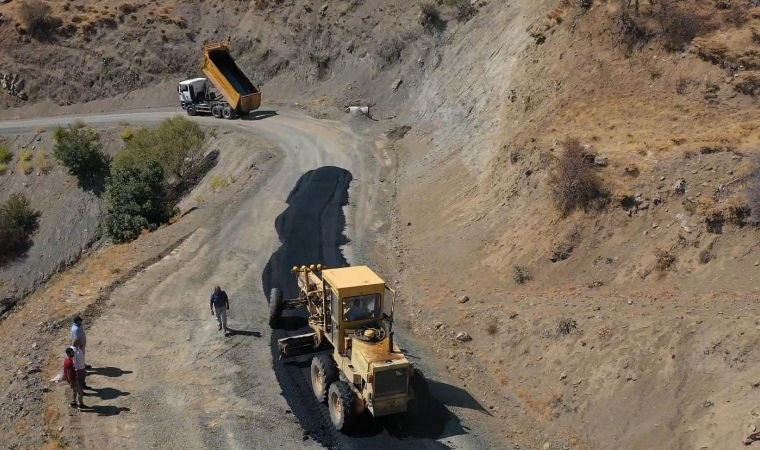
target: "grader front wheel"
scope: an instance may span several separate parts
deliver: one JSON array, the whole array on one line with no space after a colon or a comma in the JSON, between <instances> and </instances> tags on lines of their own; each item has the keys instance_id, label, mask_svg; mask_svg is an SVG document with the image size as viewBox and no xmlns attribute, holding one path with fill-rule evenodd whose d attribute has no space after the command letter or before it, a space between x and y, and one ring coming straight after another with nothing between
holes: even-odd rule
<instances>
[{"instance_id":1,"label":"grader front wheel","mask_svg":"<svg viewBox=\"0 0 760 450\"><path fill-rule=\"evenodd\" d=\"M281 316L284 309L283 296L281 290L277 288L272 288L270 292L269 305L269 324L270 328L274 329L278 327L280 322Z\"/></svg>"},{"instance_id":2,"label":"grader front wheel","mask_svg":"<svg viewBox=\"0 0 760 450\"><path fill-rule=\"evenodd\" d=\"M317 355L312 359L311 366L311 378L313 391L317 400L323 404L327 399L329 387L335 382L339 380L339 375L337 367L331 358L327 355Z\"/></svg>"},{"instance_id":3,"label":"grader front wheel","mask_svg":"<svg viewBox=\"0 0 760 450\"><path fill-rule=\"evenodd\" d=\"M331 384L329 388L328 399L328 406L332 424L340 431L347 431L351 429L356 419L356 395L347 383L343 381L338 381Z\"/></svg>"}]
</instances>

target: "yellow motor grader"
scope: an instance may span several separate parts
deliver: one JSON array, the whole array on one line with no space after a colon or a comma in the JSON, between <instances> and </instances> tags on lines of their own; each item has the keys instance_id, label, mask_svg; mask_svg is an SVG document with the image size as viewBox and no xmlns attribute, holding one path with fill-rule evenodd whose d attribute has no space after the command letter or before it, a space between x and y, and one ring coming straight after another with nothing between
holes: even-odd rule
<instances>
[{"instance_id":1,"label":"yellow motor grader","mask_svg":"<svg viewBox=\"0 0 760 450\"><path fill-rule=\"evenodd\" d=\"M281 289L273 288L270 293L269 323L271 328L278 328L284 309L305 308L309 314L308 323L313 332L278 340L279 351L286 356L326 346L332 347L332 354L318 354L312 358L310 373L313 392L319 402L327 402L332 423L338 430L348 431L356 421L358 415L367 410L375 417L404 413L414 395L409 383L414 371L406 357L394 343L392 330L396 293L367 266L359 266L328 269L320 265L293 267L299 287L299 298L284 300Z\"/></svg>"}]
</instances>

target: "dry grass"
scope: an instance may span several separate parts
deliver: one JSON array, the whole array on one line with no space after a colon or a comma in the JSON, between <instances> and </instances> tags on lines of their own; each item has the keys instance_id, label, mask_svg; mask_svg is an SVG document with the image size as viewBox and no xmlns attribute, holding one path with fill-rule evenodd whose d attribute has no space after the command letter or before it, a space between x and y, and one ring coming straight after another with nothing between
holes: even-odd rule
<instances>
[{"instance_id":1,"label":"dry grass","mask_svg":"<svg viewBox=\"0 0 760 450\"><path fill-rule=\"evenodd\" d=\"M669 270L675 265L676 259L674 255L669 251L658 248L654 250L656 260L655 263L655 269L659 272L664 272Z\"/></svg>"},{"instance_id":2,"label":"dry grass","mask_svg":"<svg viewBox=\"0 0 760 450\"><path fill-rule=\"evenodd\" d=\"M592 201L603 196L602 184L593 165L593 161L588 158L579 140L571 137L563 143L564 150L561 155L554 160L552 170L548 178L549 188L555 204L562 215L565 216L577 209L587 210L592 205Z\"/></svg>"},{"instance_id":3,"label":"dry grass","mask_svg":"<svg viewBox=\"0 0 760 450\"><path fill-rule=\"evenodd\" d=\"M215 193L227 187L229 183L225 178L218 175L212 176L209 182L210 186Z\"/></svg>"},{"instance_id":4,"label":"dry grass","mask_svg":"<svg viewBox=\"0 0 760 450\"><path fill-rule=\"evenodd\" d=\"M499 330L498 323L494 320L495 321L491 321L486 327L485 330L486 332L489 336L493 336L497 334L498 330Z\"/></svg>"},{"instance_id":5,"label":"dry grass","mask_svg":"<svg viewBox=\"0 0 760 450\"><path fill-rule=\"evenodd\" d=\"M49 4L40 0L28 0L20 2L17 10L22 24L29 34L39 39L47 39L51 38L50 34L55 31L59 21L52 16L52 9Z\"/></svg>"},{"instance_id":6,"label":"dry grass","mask_svg":"<svg viewBox=\"0 0 760 450\"><path fill-rule=\"evenodd\" d=\"M34 157L33 163L34 167L42 173L45 174L49 173L52 169L53 163L51 159L47 153L42 150L38 150Z\"/></svg>"}]
</instances>

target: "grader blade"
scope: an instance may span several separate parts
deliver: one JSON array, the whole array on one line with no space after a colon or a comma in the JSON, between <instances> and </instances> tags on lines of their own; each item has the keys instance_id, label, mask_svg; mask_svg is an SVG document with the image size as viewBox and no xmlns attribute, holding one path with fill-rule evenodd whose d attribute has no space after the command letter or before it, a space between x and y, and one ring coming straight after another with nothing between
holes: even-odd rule
<instances>
[{"instance_id":1,"label":"grader blade","mask_svg":"<svg viewBox=\"0 0 760 450\"><path fill-rule=\"evenodd\" d=\"M287 356L291 356L313 352L316 347L316 337L315 333L307 333L309 334L298 335L280 339L278 341L278 346L282 355Z\"/></svg>"}]
</instances>

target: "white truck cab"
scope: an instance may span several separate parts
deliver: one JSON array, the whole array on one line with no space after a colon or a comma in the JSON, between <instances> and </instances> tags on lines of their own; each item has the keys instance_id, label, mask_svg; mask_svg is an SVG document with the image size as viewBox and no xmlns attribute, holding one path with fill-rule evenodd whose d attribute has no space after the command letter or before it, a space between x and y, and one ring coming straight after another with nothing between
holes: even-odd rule
<instances>
[{"instance_id":1,"label":"white truck cab","mask_svg":"<svg viewBox=\"0 0 760 450\"><path fill-rule=\"evenodd\" d=\"M208 94L208 84L206 78L196 78L192 79L181 81L178 86L179 99L182 107L184 110L189 105L204 102L207 100Z\"/></svg>"}]
</instances>

